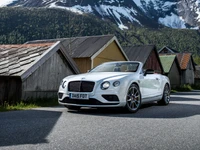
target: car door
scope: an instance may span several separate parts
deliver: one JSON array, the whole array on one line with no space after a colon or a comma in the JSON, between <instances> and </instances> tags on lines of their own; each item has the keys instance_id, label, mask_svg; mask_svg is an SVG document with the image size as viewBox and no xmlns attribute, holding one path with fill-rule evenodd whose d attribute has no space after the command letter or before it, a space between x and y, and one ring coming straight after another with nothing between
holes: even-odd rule
<instances>
[{"instance_id":1,"label":"car door","mask_svg":"<svg viewBox=\"0 0 200 150\"><path fill-rule=\"evenodd\" d=\"M147 74L145 75L143 74L142 80L140 80L141 83L140 84L142 92L142 97L143 99L148 98L155 97L153 96L158 96L160 84L160 80L158 75L156 74Z\"/></svg>"},{"instance_id":2,"label":"car door","mask_svg":"<svg viewBox=\"0 0 200 150\"><path fill-rule=\"evenodd\" d=\"M156 81L155 80L155 85L153 85L157 87L157 91L155 91L155 95L157 96L162 94L162 92L163 92L161 87L162 83L162 79L160 74L154 74Z\"/></svg>"}]
</instances>

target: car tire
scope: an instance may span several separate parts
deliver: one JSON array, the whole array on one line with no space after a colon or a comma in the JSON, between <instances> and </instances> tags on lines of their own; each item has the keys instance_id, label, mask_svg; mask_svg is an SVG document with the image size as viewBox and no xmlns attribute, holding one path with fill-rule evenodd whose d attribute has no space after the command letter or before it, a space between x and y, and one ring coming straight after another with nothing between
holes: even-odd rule
<instances>
[{"instance_id":1,"label":"car tire","mask_svg":"<svg viewBox=\"0 0 200 150\"><path fill-rule=\"evenodd\" d=\"M165 84L165 87L164 87L162 99L159 101L158 100L158 104L163 105L168 105L170 101L170 88L168 84Z\"/></svg>"},{"instance_id":2,"label":"car tire","mask_svg":"<svg viewBox=\"0 0 200 150\"><path fill-rule=\"evenodd\" d=\"M66 105L64 106L70 110L80 110L81 107L77 106L72 106Z\"/></svg>"},{"instance_id":3,"label":"car tire","mask_svg":"<svg viewBox=\"0 0 200 150\"><path fill-rule=\"evenodd\" d=\"M131 85L128 89L126 96L126 105L125 107L127 111L133 113L137 112L141 105L141 94L139 88L136 84L131 84Z\"/></svg>"}]
</instances>

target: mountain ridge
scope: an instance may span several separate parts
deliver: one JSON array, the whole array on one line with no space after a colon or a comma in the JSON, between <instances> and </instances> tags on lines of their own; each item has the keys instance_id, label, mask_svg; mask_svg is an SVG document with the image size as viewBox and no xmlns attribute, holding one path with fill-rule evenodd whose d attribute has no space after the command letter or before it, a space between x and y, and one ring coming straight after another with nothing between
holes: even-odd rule
<instances>
[{"instance_id":1,"label":"mountain ridge","mask_svg":"<svg viewBox=\"0 0 200 150\"><path fill-rule=\"evenodd\" d=\"M81 14L92 14L104 20L110 20L116 24L117 24L120 29L129 29L128 24L130 23L134 25L145 27L157 28L165 26L166 27L181 29L187 28L192 29L198 29L200 25L200 0L192 0L194 1L188 0L2 0L5 2L3 6L0 1L0 7L43 7L64 9Z\"/></svg>"},{"instance_id":2,"label":"mountain ridge","mask_svg":"<svg viewBox=\"0 0 200 150\"><path fill-rule=\"evenodd\" d=\"M154 44L159 49L165 46L169 46L181 52L190 52L199 56L200 52L200 36L199 30L182 29L160 28L161 29L138 27L131 24L129 26L129 30L121 30L113 23L109 21L104 21L100 20L92 15L80 15L67 11L61 9L47 8L26 8L20 7L14 8L6 7L4 8L0 8L0 44L20 44L24 43L28 41L37 40L49 39L62 38L82 36L86 36L103 35L112 34L116 36L122 46L140 45L147 44Z\"/></svg>"}]
</instances>

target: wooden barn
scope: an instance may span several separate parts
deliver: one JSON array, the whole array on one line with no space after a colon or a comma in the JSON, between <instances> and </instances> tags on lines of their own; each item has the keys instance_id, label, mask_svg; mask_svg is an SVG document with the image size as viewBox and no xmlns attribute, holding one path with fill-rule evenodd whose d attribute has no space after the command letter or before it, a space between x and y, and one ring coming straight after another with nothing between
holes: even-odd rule
<instances>
[{"instance_id":1,"label":"wooden barn","mask_svg":"<svg viewBox=\"0 0 200 150\"><path fill-rule=\"evenodd\" d=\"M181 82L181 71L179 63L176 55L161 55L159 56L164 70L164 74L169 77L170 81L172 87L175 87L180 86Z\"/></svg>"},{"instance_id":2,"label":"wooden barn","mask_svg":"<svg viewBox=\"0 0 200 150\"><path fill-rule=\"evenodd\" d=\"M128 60L128 58L122 49L116 37L112 35L103 35L99 36L92 36L78 37L66 38L61 40L62 45L63 44L67 51L74 60L82 73L84 73L100 64L104 62L113 61L124 61Z\"/></svg>"},{"instance_id":3,"label":"wooden barn","mask_svg":"<svg viewBox=\"0 0 200 150\"><path fill-rule=\"evenodd\" d=\"M181 71L181 82L182 86L184 84L194 84L195 82L195 62L194 64L193 58L191 53L185 53L187 52L182 53L178 52L178 51L166 46L164 47L160 50L159 49L159 54L175 55L173 54L177 55L178 60L180 65Z\"/></svg>"},{"instance_id":4,"label":"wooden barn","mask_svg":"<svg viewBox=\"0 0 200 150\"><path fill-rule=\"evenodd\" d=\"M190 53L179 53L177 54L176 54L180 65L181 71L181 84L194 84L195 74L195 64L193 60L192 54Z\"/></svg>"},{"instance_id":5,"label":"wooden barn","mask_svg":"<svg viewBox=\"0 0 200 150\"><path fill-rule=\"evenodd\" d=\"M63 46L60 41L55 42L49 41L36 41L32 42L28 42L24 44L16 45L0 45L0 105L2 105L5 101L11 103L21 100L26 100L40 98L46 98L57 97L57 93L59 85L62 79L66 76L79 73L79 71L75 63L68 54Z\"/></svg>"},{"instance_id":6,"label":"wooden barn","mask_svg":"<svg viewBox=\"0 0 200 150\"><path fill-rule=\"evenodd\" d=\"M129 59L129 60L134 61L139 61L143 63L144 63L144 69L151 69L155 70L155 72L162 74L163 74L163 68L159 58L158 51L157 53L156 46L154 45L140 45L138 46L124 47L124 50Z\"/></svg>"}]
</instances>

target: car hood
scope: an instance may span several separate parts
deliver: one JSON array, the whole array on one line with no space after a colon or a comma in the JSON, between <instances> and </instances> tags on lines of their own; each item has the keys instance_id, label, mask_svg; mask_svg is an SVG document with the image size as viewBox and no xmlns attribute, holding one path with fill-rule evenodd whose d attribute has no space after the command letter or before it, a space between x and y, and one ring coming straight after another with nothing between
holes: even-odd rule
<instances>
[{"instance_id":1,"label":"car hood","mask_svg":"<svg viewBox=\"0 0 200 150\"><path fill-rule=\"evenodd\" d=\"M76 75L70 76L64 79L69 80L81 80L94 81L105 80L114 79L112 80L117 79L115 80L122 78L123 78L130 75L131 73L132 75L136 73L134 73L126 72L128 73L124 72L90 72L92 73L88 73Z\"/></svg>"}]
</instances>

